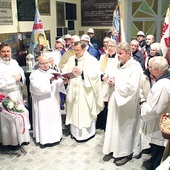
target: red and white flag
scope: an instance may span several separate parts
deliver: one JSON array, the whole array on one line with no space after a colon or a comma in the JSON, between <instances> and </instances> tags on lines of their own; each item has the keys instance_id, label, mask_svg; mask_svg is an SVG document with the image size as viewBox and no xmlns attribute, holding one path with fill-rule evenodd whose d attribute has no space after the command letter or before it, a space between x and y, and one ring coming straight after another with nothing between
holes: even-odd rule
<instances>
[{"instance_id":1,"label":"red and white flag","mask_svg":"<svg viewBox=\"0 0 170 170\"><path fill-rule=\"evenodd\" d=\"M167 10L167 11L163 25L161 39L160 43L163 55L165 58L168 48L170 48L170 5Z\"/></svg>"}]
</instances>

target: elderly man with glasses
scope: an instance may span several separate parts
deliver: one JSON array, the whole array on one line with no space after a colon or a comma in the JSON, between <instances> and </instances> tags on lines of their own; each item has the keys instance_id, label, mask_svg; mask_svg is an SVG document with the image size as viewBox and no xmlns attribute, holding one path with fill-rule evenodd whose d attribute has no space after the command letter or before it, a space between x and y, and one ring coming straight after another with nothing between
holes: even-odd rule
<instances>
[{"instance_id":1,"label":"elderly man with glasses","mask_svg":"<svg viewBox=\"0 0 170 170\"><path fill-rule=\"evenodd\" d=\"M36 143L40 143L40 147L48 146L48 144L54 144L60 142L60 141L62 137L62 126L60 108L60 101L59 92L64 92L65 94L65 90L64 86L63 81L61 78L56 79L53 74L54 70L50 69L49 60L49 58L43 55L38 57L38 64L39 68L38 69L33 71L30 76L30 90L32 98L33 122L33 136L35 139Z\"/></svg>"}]
</instances>

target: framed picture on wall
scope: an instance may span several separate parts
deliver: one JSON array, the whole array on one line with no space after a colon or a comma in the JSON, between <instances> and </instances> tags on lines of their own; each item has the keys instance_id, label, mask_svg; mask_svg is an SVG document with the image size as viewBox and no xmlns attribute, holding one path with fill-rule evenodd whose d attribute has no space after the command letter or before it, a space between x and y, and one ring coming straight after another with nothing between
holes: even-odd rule
<instances>
[{"instance_id":1,"label":"framed picture on wall","mask_svg":"<svg viewBox=\"0 0 170 170\"><path fill-rule=\"evenodd\" d=\"M74 30L68 30L68 34L70 34L72 36L76 34L76 31Z\"/></svg>"},{"instance_id":2,"label":"framed picture on wall","mask_svg":"<svg viewBox=\"0 0 170 170\"><path fill-rule=\"evenodd\" d=\"M66 27L64 28L63 29L63 35L66 35L68 32L68 28Z\"/></svg>"},{"instance_id":3,"label":"framed picture on wall","mask_svg":"<svg viewBox=\"0 0 170 170\"><path fill-rule=\"evenodd\" d=\"M63 29L61 28L57 28L57 37L59 37L63 36Z\"/></svg>"},{"instance_id":4,"label":"framed picture on wall","mask_svg":"<svg viewBox=\"0 0 170 170\"><path fill-rule=\"evenodd\" d=\"M64 2L56 2L56 14L57 22L56 20L57 24L57 27L65 27L65 13L64 6Z\"/></svg>"},{"instance_id":5,"label":"framed picture on wall","mask_svg":"<svg viewBox=\"0 0 170 170\"><path fill-rule=\"evenodd\" d=\"M24 0L17 0L17 9L18 21L34 21L35 13L35 0L28 0L30 1ZM7 12L8 16L10 14L9 9ZM6 8L2 6L2 8L5 8L4 10L7 10L7 8ZM7 0L6 4L7 2L6 7L8 3L10 4ZM7 16L5 17L9 18L11 17ZM1 7L0 9L1 11ZM2 15L1 16L2 18Z\"/></svg>"},{"instance_id":6,"label":"framed picture on wall","mask_svg":"<svg viewBox=\"0 0 170 170\"><path fill-rule=\"evenodd\" d=\"M76 20L77 18L76 5L77 4L69 3L65 3L66 13L66 20Z\"/></svg>"},{"instance_id":7,"label":"framed picture on wall","mask_svg":"<svg viewBox=\"0 0 170 170\"><path fill-rule=\"evenodd\" d=\"M74 30L74 21L68 21L68 30Z\"/></svg>"},{"instance_id":8,"label":"framed picture on wall","mask_svg":"<svg viewBox=\"0 0 170 170\"><path fill-rule=\"evenodd\" d=\"M38 8L41 15L50 15L50 0L38 0Z\"/></svg>"},{"instance_id":9,"label":"framed picture on wall","mask_svg":"<svg viewBox=\"0 0 170 170\"><path fill-rule=\"evenodd\" d=\"M26 51L24 50L29 48L29 47L31 35L32 32L19 32L17 33L4 33L0 34L0 42L2 42L6 43L10 45L12 49L13 58L16 59L19 57L18 55L20 51ZM50 34L50 30L44 30L46 35L46 37L49 42L50 45L51 43Z\"/></svg>"}]
</instances>

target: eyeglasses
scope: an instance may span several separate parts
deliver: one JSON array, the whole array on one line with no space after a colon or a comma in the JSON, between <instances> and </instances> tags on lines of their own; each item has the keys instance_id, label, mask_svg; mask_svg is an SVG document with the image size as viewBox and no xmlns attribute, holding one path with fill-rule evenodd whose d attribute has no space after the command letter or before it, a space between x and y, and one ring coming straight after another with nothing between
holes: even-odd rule
<instances>
[{"instance_id":1,"label":"eyeglasses","mask_svg":"<svg viewBox=\"0 0 170 170\"><path fill-rule=\"evenodd\" d=\"M109 45L106 47L111 48L116 47L113 45Z\"/></svg>"},{"instance_id":2,"label":"eyeglasses","mask_svg":"<svg viewBox=\"0 0 170 170\"><path fill-rule=\"evenodd\" d=\"M45 65L49 64L49 62L41 63L39 62L40 65Z\"/></svg>"},{"instance_id":3,"label":"eyeglasses","mask_svg":"<svg viewBox=\"0 0 170 170\"><path fill-rule=\"evenodd\" d=\"M81 52L82 50L83 49L80 49L76 50L72 50L75 52Z\"/></svg>"},{"instance_id":4,"label":"eyeglasses","mask_svg":"<svg viewBox=\"0 0 170 170\"><path fill-rule=\"evenodd\" d=\"M64 48L62 47L55 47L55 49L59 49L60 50Z\"/></svg>"},{"instance_id":5,"label":"eyeglasses","mask_svg":"<svg viewBox=\"0 0 170 170\"><path fill-rule=\"evenodd\" d=\"M156 51L158 50L152 49L149 50L152 51Z\"/></svg>"}]
</instances>

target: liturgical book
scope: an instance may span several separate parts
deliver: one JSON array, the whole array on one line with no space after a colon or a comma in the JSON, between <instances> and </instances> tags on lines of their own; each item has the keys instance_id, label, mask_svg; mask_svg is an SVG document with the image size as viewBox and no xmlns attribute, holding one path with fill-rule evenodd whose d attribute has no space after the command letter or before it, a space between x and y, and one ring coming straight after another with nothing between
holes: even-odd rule
<instances>
[{"instance_id":1,"label":"liturgical book","mask_svg":"<svg viewBox=\"0 0 170 170\"><path fill-rule=\"evenodd\" d=\"M52 73L55 77L56 78L60 77L60 78L64 79L68 78L68 79L77 77L71 72L64 73L56 72L52 72L51 75Z\"/></svg>"}]
</instances>

